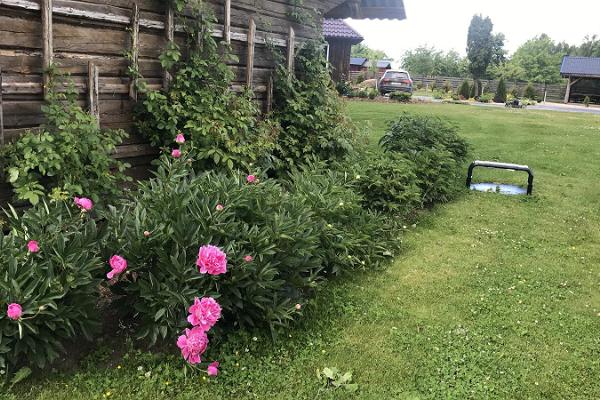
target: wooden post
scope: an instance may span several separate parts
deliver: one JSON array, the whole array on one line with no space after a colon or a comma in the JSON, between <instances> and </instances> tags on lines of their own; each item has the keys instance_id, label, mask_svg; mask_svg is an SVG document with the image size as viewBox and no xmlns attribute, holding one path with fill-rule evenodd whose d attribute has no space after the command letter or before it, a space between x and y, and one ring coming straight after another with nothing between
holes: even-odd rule
<instances>
[{"instance_id":1,"label":"wooden post","mask_svg":"<svg viewBox=\"0 0 600 400\"><path fill-rule=\"evenodd\" d=\"M250 17L249 24L247 39L247 52L246 75L246 84L249 89L252 89L253 84L254 70L254 63L255 43L255 39L256 25L253 17Z\"/></svg>"},{"instance_id":2,"label":"wooden post","mask_svg":"<svg viewBox=\"0 0 600 400\"><path fill-rule=\"evenodd\" d=\"M267 85L267 91L266 108L266 112L269 113L272 111L273 91L274 87L273 86L274 84L272 74L269 78Z\"/></svg>"},{"instance_id":3,"label":"wooden post","mask_svg":"<svg viewBox=\"0 0 600 400\"><path fill-rule=\"evenodd\" d=\"M131 62L133 69L137 72L139 68L139 62L138 64L139 54L139 6L134 2L132 13L131 24ZM129 95L132 100L137 101L137 86L138 80L136 76L130 81L130 86Z\"/></svg>"},{"instance_id":4,"label":"wooden post","mask_svg":"<svg viewBox=\"0 0 600 400\"><path fill-rule=\"evenodd\" d=\"M169 46L174 40L174 12L173 7L169 6L168 7L165 26L165 37ZM167 90L169 88L172 77L169 71L166 68L163 72L163 89Z\"/></svg>"},{"instance_id":5,"label":"wooden post","mask_svg":"<svg viewBox=\"0 0 600 400\"><path fill-rule=\"evenodd\" d=\"M231 0L226 0L225 3L224 22L223 35L224 41L228 44L232 43L231 42Z\"/></svg>"},{"instance_id":6,"label":"wooden post","mask_svg":"<svg viewBox=\"0 0 600 400\"><path fill-rule=\"evenodd\" d=\"M3 109L2 88L2 69L0 65L0 146L4 146L5 142L4 134L3 121Z\"/></svg>"},{"instance_id":7,"label":"wooden post","mask_svg":"<svg viewBox=\"0 0 600 400\"><path fill-rule=\"evenodd\" d=\"M569 103L570 98L571 84L571 78L569 75L564 101L565 104Z\"/></svg>"},{"instance_id":8,"label":"wooden post","mask_svg":"<svg viewBox=\"0 0 600 400\"><path fill-rule=\"evenodd\" d=\"M49 77L48 71L53 61L53 33L52 18L53 0L42 0L41 5L42 33L42 42L43 74L43 88L44 98L47 98L48 91Z\"/></svg>"},{"instance_id":9,"label":"wooden post","mask_svg":"<svg viewBox=\"0 0 600 400\"><path fill-rule=\"evenodd\" d=\"M295 33L294 29L290 25L288 36L288 48L287 57L288 69L290 73L293 73L294 69L295 51Z\"/></svg>"},{"instance_id":10,"label":"wooden post","mask_svg":"<svg viewBox=\"0 0 600 400\"><path fill-rule=\"evenodd\" d=\"M89 108L90 114L96 118L97 124L99 128L100 125L99 95L99 73L98 68L91 60L88 64L88 98Z\"/></svg>"}]
</instances>

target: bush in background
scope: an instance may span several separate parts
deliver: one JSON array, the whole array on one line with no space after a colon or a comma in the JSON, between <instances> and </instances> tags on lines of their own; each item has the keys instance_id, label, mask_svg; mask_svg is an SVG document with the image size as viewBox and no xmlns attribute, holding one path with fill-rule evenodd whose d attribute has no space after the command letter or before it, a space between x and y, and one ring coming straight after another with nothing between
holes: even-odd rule
<instances>
[{"instance_id":1,"label":"bush in background","mask_svg":"<svg viewBox=\"0 0 600 400\"><path fill-rule=\"evenodd\" d=\"M583 101L583 105L584 103L585 107L589 107L591 100L589 96L585 96L584 100Z\"/></svg>"},{"instance_id":2,"label":"bush in background","mask_svg":"<svg viewBox=\"0 0 600 400\"><path fill-rule=\"evenodd\" d=\"M537 101L537 94L534 87L532 83L528 83L528 84L524 91L523 96L524 97L528 99L535 100Z\"/></svg>"},{"instance_id":3,"label":"bush in background","mask_svg":"<svg viewBox=\"0 0 600 400\"><path fill-rule=\"evenodd\" d=\"M433 150L448 150L457 162L462 162L466 160L466 156L468 152L468 146L465 140L460 137L456 127L443 120L438 117L433 116L402 113L400 117L390 122L387 131L380 140L380 144L387 152L397 152L409 157L424 151Z\"/></svg>"},{"instance_id":4,"label":"bush in background","mask_svg":"<svg viewBox=\"0 0 600 400\"><path fill-rule=\"evenodd\" d=\"M10 233L0 235L0 345L0 369L25 363L43 368L64 352L64 343L68 341L92 340L94 331L99 327L100 316L96 308L99 284L106 269L106 261L100 258L99 244L103 236L88 213L81 212L74 207L61 202L57 204L42 203L19 216L13 209L8 214ZM23 315L13 320L6 313L7 305L15 303L21 307Z\"/></svg>"},{"instance_id":5,"label":"bush in background","mask_svg":"<svg viewBox=\"0 0 600 400\"><path fill-rule=\"evenodd\" d=\"M470 95L471 89L469 82L466 80L464 80L459 88L458 93L459 97L460 95L462 99L469 99Z\"/></svg>"},{"instance_id":6,"label":"bush in background","mask_svg":"<svg viewBox=\"0 0 600 400\"><path fill-rule=\"evenodd\" d=\"M503 78L501 78L498 84L495 95L494 96L494 102L499 103L505 103L507 99L507 94L505 82Z\"/></svg>"},{"instance_id":7,"label":"bush in background","mask_svg":"<svg viewBox=\"0 0 600 400\"><path fill-rule=\"evenodd\" d=\"M399 102L403 103L407 103L411 101L412 95L411 93L403 92L391 92L389 96L390 100L398 101Z\"/></svg>"},{"instance_id":8,"label":"bush in background","mask_svg":"<svg viewBox=\"0 0 600 400\"><path fill-rule=\"evenodd\" d=\"M335 166L339 170L332 171L323 164L314 164L307 168L290 174L286 186L291 196L313 212L315 221L313 226L320 234L321 241L320 247L324 254L324 262L327 274L338 275L359 269L370 269L377 268L390 259L399 248L398 234L393 220L375 212L368 211L362 206L366 203L364 196L354 191L352 187L361 187L367 177L351 170L346 162Z\"/></svg>"},{"instance_id":9,"label":"bush in background","mask_svg":"<svg viewBox=\"0 0 600 400\"><path fill-rule=\"evenodd\" d=\"M404 215L420 206L421 193L418 187L414 164L400 154L365 151L354 158L351 162L353 174L361 178L354 181L353 185L363 199L363 207L376 211Z\"/></svg>"},{"instance_id":10,"label":"bush in background","mask_svg":"<svg viewBox=\"0 0 600 400\"><path fill-rule=\"evenodd\" d=\"M483 93L478 99L479 102L486 103L490 103L493 99L494 96L490 93Z\"/></svg>"}]
</instances>

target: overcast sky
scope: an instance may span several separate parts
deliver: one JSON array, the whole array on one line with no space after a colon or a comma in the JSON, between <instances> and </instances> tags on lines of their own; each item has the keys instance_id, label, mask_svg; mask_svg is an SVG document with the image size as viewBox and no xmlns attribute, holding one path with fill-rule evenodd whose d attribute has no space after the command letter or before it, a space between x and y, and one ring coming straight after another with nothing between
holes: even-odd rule
<instances>
[{"instance_id":1,"label":"overcast sky","mask_svg":"<svg viewBox=\"0 0 600 400\"><path fill-rule=\"evenodd\" d=\"M600 0L420 0L404 0L408 20L401 21L379 20L347 20L365 39L364 43L373 48L382 50L398 61L405 51L425 44L444 50L453 49L464 55L465 53L468 26L473 15L480 13L491 18L494 25L494 31L504 33L506 37L505 48L511 53L526 40L542 33L546 33L556 41L566 41L571 44L579 44L585 35L600 34Z\"/></svg>"}]
</instances>

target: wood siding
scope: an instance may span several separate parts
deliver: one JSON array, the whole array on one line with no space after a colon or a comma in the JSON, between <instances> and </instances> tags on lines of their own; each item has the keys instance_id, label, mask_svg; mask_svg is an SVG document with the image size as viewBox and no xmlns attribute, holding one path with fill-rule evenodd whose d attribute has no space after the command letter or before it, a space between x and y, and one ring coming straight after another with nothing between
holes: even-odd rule
<instances>
[{"instance_id":1,"label":"wood siding","mask_svg":"<svg viewBox=\"0 0 600 400\"><path fill-rule=\"evenodd\" d=\"M131 132L132 122L132 111L137 95L127 73L129 63L124 54L130 51L150 89L158 89L167 85L170 78L161 67L158 58L169 40L183 41L179 28L173 25L167 0L0 0L0 61L1 81L0 102L3 115L1 119L3 139L9 142L27 130L37 127L45 121L41 111L44 100L44 68L51 61L58 65L61 71L69 73L81 95L81 105L98 115L102 128L121 128ZM257 100L267 107L274 62L266 43L272 43L281 48L283 55L293 55L295 50L287 48L319 34L315 28L293 22L289 16L296 8L291 0L207 0L218 20L212 35L219 40L229 41L239 61L231 66L235 74L234 90L241 90L245 84L253 88ZM115 156L133 165L132 172L135 176L144 171L156 152L141 137L131 136L117 150ZM305 12L317 10L322 13L340 4L344 0L305 0ZM0 187L0 200L6 197L6 187Z\"/></svg>"}]
</instances>

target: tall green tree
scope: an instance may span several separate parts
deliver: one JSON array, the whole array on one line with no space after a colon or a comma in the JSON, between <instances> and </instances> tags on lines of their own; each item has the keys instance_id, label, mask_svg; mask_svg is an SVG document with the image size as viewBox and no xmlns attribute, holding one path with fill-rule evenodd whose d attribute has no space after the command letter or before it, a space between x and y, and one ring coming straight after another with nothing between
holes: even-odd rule
<instances>
[{"instance_id":1,"label":"tall green tree","mask_svg":"<svg viewBox=\"0 0 600 400\"><path fill-rule=\"evenodd\" d=\"M422 46L417 48L406 51L402 58L402 67L410 72L414 75L440 76L467 77L467 64L466 59L462 57L455 51L450 51L446 52L438 50L433 47Z\"/></svg>"},{"instance_id":2,"label":"tall green tree","mask_svg":"<svg viewBox=\"0 0 600 400\"><path fill-rule=\"evenodd\" d=\"M556 83L561 82L560 67L563 56L568 55L571 50L567 44L556 43L545 33L526 42L517 49L512 58L511 62L521 70L521 74L520 79L532 82L547 83Z\"/></svg>"},{"instance_id":3,"label":"tall green tree","mask_svg":"<svg viewBox=\"0 0 600 400\"><path fill-rule=\"evenodd\" d=\"M597 34L592 36L586 36L583 43L574 51L575 55L587 57L600 57L600 38Z\"/></svg>"},{"instance_id":4,"label":"tall green tree","mask_svg":"<svg viewBox=\"0 0 600 400\"><path fill-rule=\"evenodd\" d=\"M480 79L487 77L487 72L490 65L501 63L504 59L504 34L493 34L493 24L490 18L479 15L474 15L469 26L467 42L467 57L469 61L469 71L478 85L478 95L480 92Z\"/></svg>"},{"instance_id":5,"label":"tall green tree","mask_svg":"<svg viewBox=\"0 0 600 400\"><path fill-rule=\"evenodd\" d=\"M371 61L387 60L391 60L385 52L377 49L373 49L364 44L360 43L352 46L351 53L351 57L362 57L367 58Z\"/></svg>"}]
</instances>

